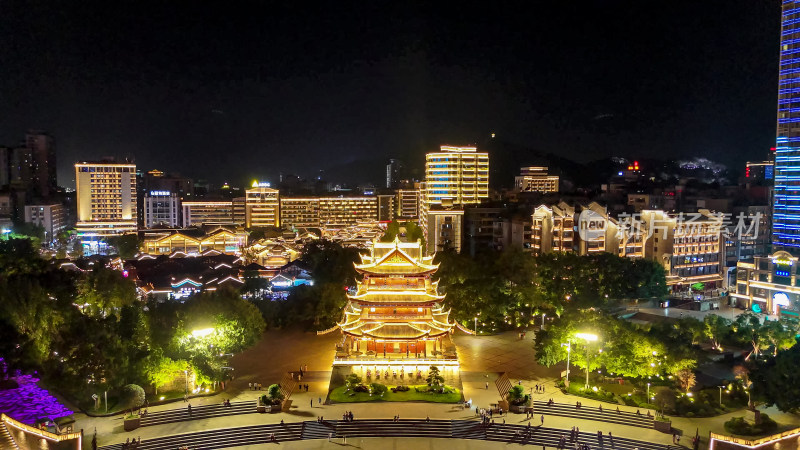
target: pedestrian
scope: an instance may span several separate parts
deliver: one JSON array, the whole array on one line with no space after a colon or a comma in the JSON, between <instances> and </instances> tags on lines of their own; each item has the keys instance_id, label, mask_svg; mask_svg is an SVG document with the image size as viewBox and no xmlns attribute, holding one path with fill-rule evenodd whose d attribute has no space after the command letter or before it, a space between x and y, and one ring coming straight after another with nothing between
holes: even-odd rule
<instances>
[{"instance_id":1,"label":"pedestrian","mask_svg":"<svg viewBox=\"0 0 800 450\"><path fill-rule=\"evenodd\" d=\"M252 382L250 382L248 383L249 389L249 390L253 390L252 387Z\"/></svg>"},{"instance_id":2,"label":"pedestrian","mask_svg":"<svg viewBox=\"0 0 800 450\"><path fill-rule=\"evenodd\" d=\"M613 442L613 436L611 431L608 432L608 436L610 443L610 444L613 448L614 443Z\"/></svg>"},{"instance_id":3,"label":"pedestrian","mask_svg":"<svg viewBox=\"0 0 800 450\"><path fill-rule=\"evenodd\" d=\"M679 445L680 445L680 434L677 434L676 439L676 444Z\"/></svg>"},{"instance_id":4,"label":"pedestrian","mask_svg":"<svg viewBox=\"0 0 800 450\"><path fill-rule=\"evenodd\" d=\"M505 422L505 418L503 418L502 424L505 425L506 421Z\"/></svg>"},{"instance_id":5,"label":"pedestrian","mask_svg":"<svg viewBox=\"0 0 800 450\"><path fill-rule=\"evenodd\" d=\"M191 404L188 404L188 413L190 417L192 415L192 411Z\"/></svg>"},{"instance_id":6,"label":"pedestrian","mask_svg":"<svg viewBox=\"0 0 800 450\"><path fill-rule=\"evenodd\" d=\"M541 425L543 425L544 417L542 414L540 418Z\"/></svg>"},{"instance_id":7,"label":"pedestrian","mask_svg":"<svg viewBox=\"0 0 800 450\"><path fill-rule=\"evenodd\" d=\"M346 444L346 435L343 435L343 443Z\"/></svg>"},{"instance_id":8,"label":"pedestrian","mask_svg":"<svg viewBox=\"0 0 800 450\"><path fill-rule=\"evenodd\" d=\"M328 441L330 442L332 437L332 433L329 433L328 436Z\"/></svg>"},{"instance_id":9,"label":"pedestrian","mask_svg":"<svg viewBox=\"0 0 800 450\"><path fill-rule=\"evenodd\" d=\"M541 393L544 394L545 392L545 385L543 384L541 388Z\"/></svg>"},{"instance_id":10,"label":"pedestrian","mask_svg":"<svg viewBox=\"0 0 800 450\"><path fill-rule=\"evenodd\" d=\"M322 403L321 397L319 397L318 400L318 404L321 405Z\"/></svg>"},{"instance_id":11,"label":"pedestrian","mask_svg":"<svg viewBox=\"0 0 800 450\"><path fill-rule=\"evenodd\" d=\"M489 386L488 380L485 384L485 389L488 390Z\"/></svg>"},{"instance_id":12,"label":"pedestrian","mask_svg":"<svg viewBox=\"0 0 800 450\"><path fill-rule=\"evenodd\" d=\"M311 399L310 402L310 407L313 408L313 399Z\"/></svg>"}]
</instances>

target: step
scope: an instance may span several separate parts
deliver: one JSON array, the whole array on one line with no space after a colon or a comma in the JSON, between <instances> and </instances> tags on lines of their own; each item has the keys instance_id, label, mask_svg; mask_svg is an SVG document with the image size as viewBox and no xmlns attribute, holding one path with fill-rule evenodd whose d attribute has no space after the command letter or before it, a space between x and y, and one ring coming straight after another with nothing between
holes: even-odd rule
<instances>
[{"instance_id":1,"label":"step","mask_svg":"<svg viewBox=\"0 0 800 450\"><path fill-rule=\"evenodd\" d=\"M0 449L13 449L18 450L19 448L10 433L7 429L5 423L0 422Z\"/></svg>"}]
</instances>

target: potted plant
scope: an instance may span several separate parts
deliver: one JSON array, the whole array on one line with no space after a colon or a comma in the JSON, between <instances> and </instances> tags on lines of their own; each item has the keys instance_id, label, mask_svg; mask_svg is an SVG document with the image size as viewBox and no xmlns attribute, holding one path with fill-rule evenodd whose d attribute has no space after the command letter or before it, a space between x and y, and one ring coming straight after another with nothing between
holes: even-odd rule
<instances>
[{"instance_id":1,"label":"potted plant","mask_svg":"<svg viewBox=\"0 0 800 450\"><path fill-rule=\"evenodd\" d=\"M134 384L128 384L123 387L120 394L120 404L124 411L129 411L129 413L125 415L123 427L125 431L132 431L140 426L140 419L139 415L134 413L135 410L141 407L144 403L145 397L145 393L142 387Z\"/></svg>"},{"instance_id":2,"label":"potted plant","mask_svg":"<svg viewBox=\"0 0 800 450\"><path fill-rule=\"evenodd\" d=\"M526 408L530 403L530 396L524 393L524 388L519 385L514 385L509 391L507 395L507 399L509 404L509 411L516 413L520 413L524 412Z\"/></svg>"},{"instance_id":3,"label":"potted plant","mask_svg":"<svg viewBox=\"0 0 800 450\"><path fill-rule=\"evenodd\" d=\"M268 399L270 403L270 408L269 412L276 412L288 407L284 403L284 396L281 392L279 384L273 384L268 387L267 392Z\"/></svg>"}]
</instances>

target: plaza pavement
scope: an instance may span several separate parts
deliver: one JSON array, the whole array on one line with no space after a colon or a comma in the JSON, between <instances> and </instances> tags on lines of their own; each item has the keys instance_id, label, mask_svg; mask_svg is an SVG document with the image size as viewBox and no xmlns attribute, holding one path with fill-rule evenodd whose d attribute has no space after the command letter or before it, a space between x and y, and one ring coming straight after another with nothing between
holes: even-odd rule
<instances>
[{"instance_id":1,"label":"plaza pavement","mask_svg":"<svg viewBox=\"0 0 800 450\"><path fill-rule=\"evenodd\" d=\"M186 433L207 429L227 428L257 424L313 420L318 416L338 420L345 411L353 411L355 418L387 418L399 414L402 418L477 419L474 410L467 410L452 404L437 404L420 402L394 403L390 402L319 405L318 398L326 399L329 387L330 369L334 354L334 345L341 338L337 333L321 336L296 330L272 330L265 333L260 342L250 349L232 358L231 364L237 375L225 392L213 396L191 399L191 405L220 404L225 398L234 401L254 401L262 392L248 390L248 382L260 382L265 386L277 382L287 371L297 371L302 363L309 365L309 373L302 382L310 386L309 393L295 391L292 396L293 404L291 411L272 414L243 414L144 427L128 433L123 431L121 415L103 418L92 418L76 413L76 428L83 428L88 443L93 433L97 427L99 446L120 442L129 437L147 439L161 436ZM545 394L533 394L538 401L552 398L559 403L574 403L578 398L563 394L554 387L562 368L544 368L535 362L531 332L521 341L513 331L494 336L471 336L459 335L454 337L461 361L461 377L465 399L472 400L474 406L486 407L500 399L493 381L504 371L515 384L520 380L527 390L537 384L545 384ZM545 426L567 429L577 425L582 431L611 431L616 436L667 444L671 444L671 436L649 429L555 416L545 416ZM732 416L753 415L743 411L713 418L701 419L673 418L673 427L681 430L685 437L683 443L688 445L698 427L701 437L707 437L709 431L724 433L723 422ZM411 448L432 448L432 440L424 439L407 440L366 438L361 442L348 442L348 446L363 448ZM455 448L497 448L501 445L519 445L497 443L448 440L448 446ZM341 444L312 441L280 444L292 448L342 448ZM796 416L766 410L768 414L782 424L800 424ZM184 402L149 407L150 412L186 407ZM597 407L601 402L580 398L584 410ZM508 423L527 423L525 415L506 416ZM635 408L621 406L620 409L635 412ZM249 448L269 448L264 445ZM495 416L497 422L503 420Z\"/></svg>"}]
</instances>

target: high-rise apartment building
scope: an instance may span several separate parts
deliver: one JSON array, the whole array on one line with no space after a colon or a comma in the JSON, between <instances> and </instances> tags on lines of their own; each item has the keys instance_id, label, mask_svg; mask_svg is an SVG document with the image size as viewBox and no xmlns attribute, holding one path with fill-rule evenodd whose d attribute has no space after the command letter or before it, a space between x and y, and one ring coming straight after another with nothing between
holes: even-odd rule
<instances>
[{"instance_id":1,"label":"high-rise apartment building","mask_svg":"<svg viewBox=\"0 0 800 450\"><path fill-rule=\"evenodd\" d=\"M55 141L51 136L39 131L30 131L26 134L25 143L25 147L29 149L31 157L32 166L30 169L30 188L34 197L39 198L47 198L55 194L57 187L56 152Z\"/></svg>"},{"instance_id":2,"label":"high-rise apartment building","mask_svg":"<svg viewBox=\"0 0 800 450\"><path fill-rule=\"evenodd\" d=\"M353 225L359 222L378 220L378 196L360 196L358 197L280 197L280 222L281 226L292 228L313 227L341 227Z\"/></svg>"},{"instance_id":3,"label":"high-rise apartment building","mask_svg":"<svg viewBox=\"0 0 800 450\"><path fill-rule=\"evenodd\" d=\"M259 227L280 227L279 202L279 190L270 188L267 183L254 183L252 188L246 191L246 228Z\"/></svg>"},{"instance_id":4,"label":"high-rise apartment building","mask_svg":"<svg viewBox=\"0 0 800 450\"><path fill-rule=\"evenodd\" d=\"M531 250L533 254L538 255L553 252L574 252L574 231L575 209L566 203L562 202L551 207L543 205L536 208L532 215L532 243Z\"/></svg>"},{"instance_id":5,"label":"high-rise apartment building","mask_svg":"<svg viewBox=\"0 0 800 450\"><path fill-rule=\"evenodd\" d=\"M443 244L460 251L462 244L462 231L465 205L477 204L488 198L489 158L487 152L478 152L475 147L440 146L440 151L428 153L426 157L426 181L420 184L419 221L426 239L428 252L439 251Z\"/></svg>"},{"instance_id":6,"label":"high-rise apartment building","mask_svg":"<svg viewBox=\"0 0 800 450\"><path fill-rule=\"evenodd\" d=\"M136 165L127 163L103 162L82 162L75 164L76 176L77 220L76 229L83 242L85 253L96 253L102 250L102 239L109 236L137 232L137 210Z\"/></svg>"},{"instance_id":7,"label":"high-rise apartment building","mask_svg":"<svg viewBox=\"0 0 800 450\"><path fill-rule=\"evenodd\" d=\"M777 122L777 136L776 140L773 221L772 243L776 249L785 250L796 256L800 253L800 171L800 106L800 43L800 1L783 1L782 3Z\"/></svg>"},{"instance_id":8,"label":"high-rise apartment building","mask_svg":"<svg viewBox=\"0 0 800 450\"><path fill-rule=\"evenodd\" d=\"M428 205L443 204L463 205L479 203L483 200L488 198L489 162L488 152L477 152L476 147L463 147L441 146L440 151L428 153L426 157L426 201Z\"/></svg>"},{"instance_id":9,"label":"high-rise apartment building","mask_svg":"<svg viewBox=\"0 0 800 450\"><path fill-rule=\"evenodd\" d=\"M157 226L179 227L180 203L180 199L176 193L164 190L152 190L147 193L144 198L144 224L146 228L151 228Z\"/></svg>"},{"instance_id":10,"label":"high-rise apartment building","mask_svg":"<svg viewBox=\"0 0 800 450\"><path fill-rule=\"evenodd\" d=\"M515 186L518 191L523 192L556 193L559 191L559 176L549 174L548 167L533 166L522 167L519 176L515 177Z\"/></svg>"}]
</instances>

